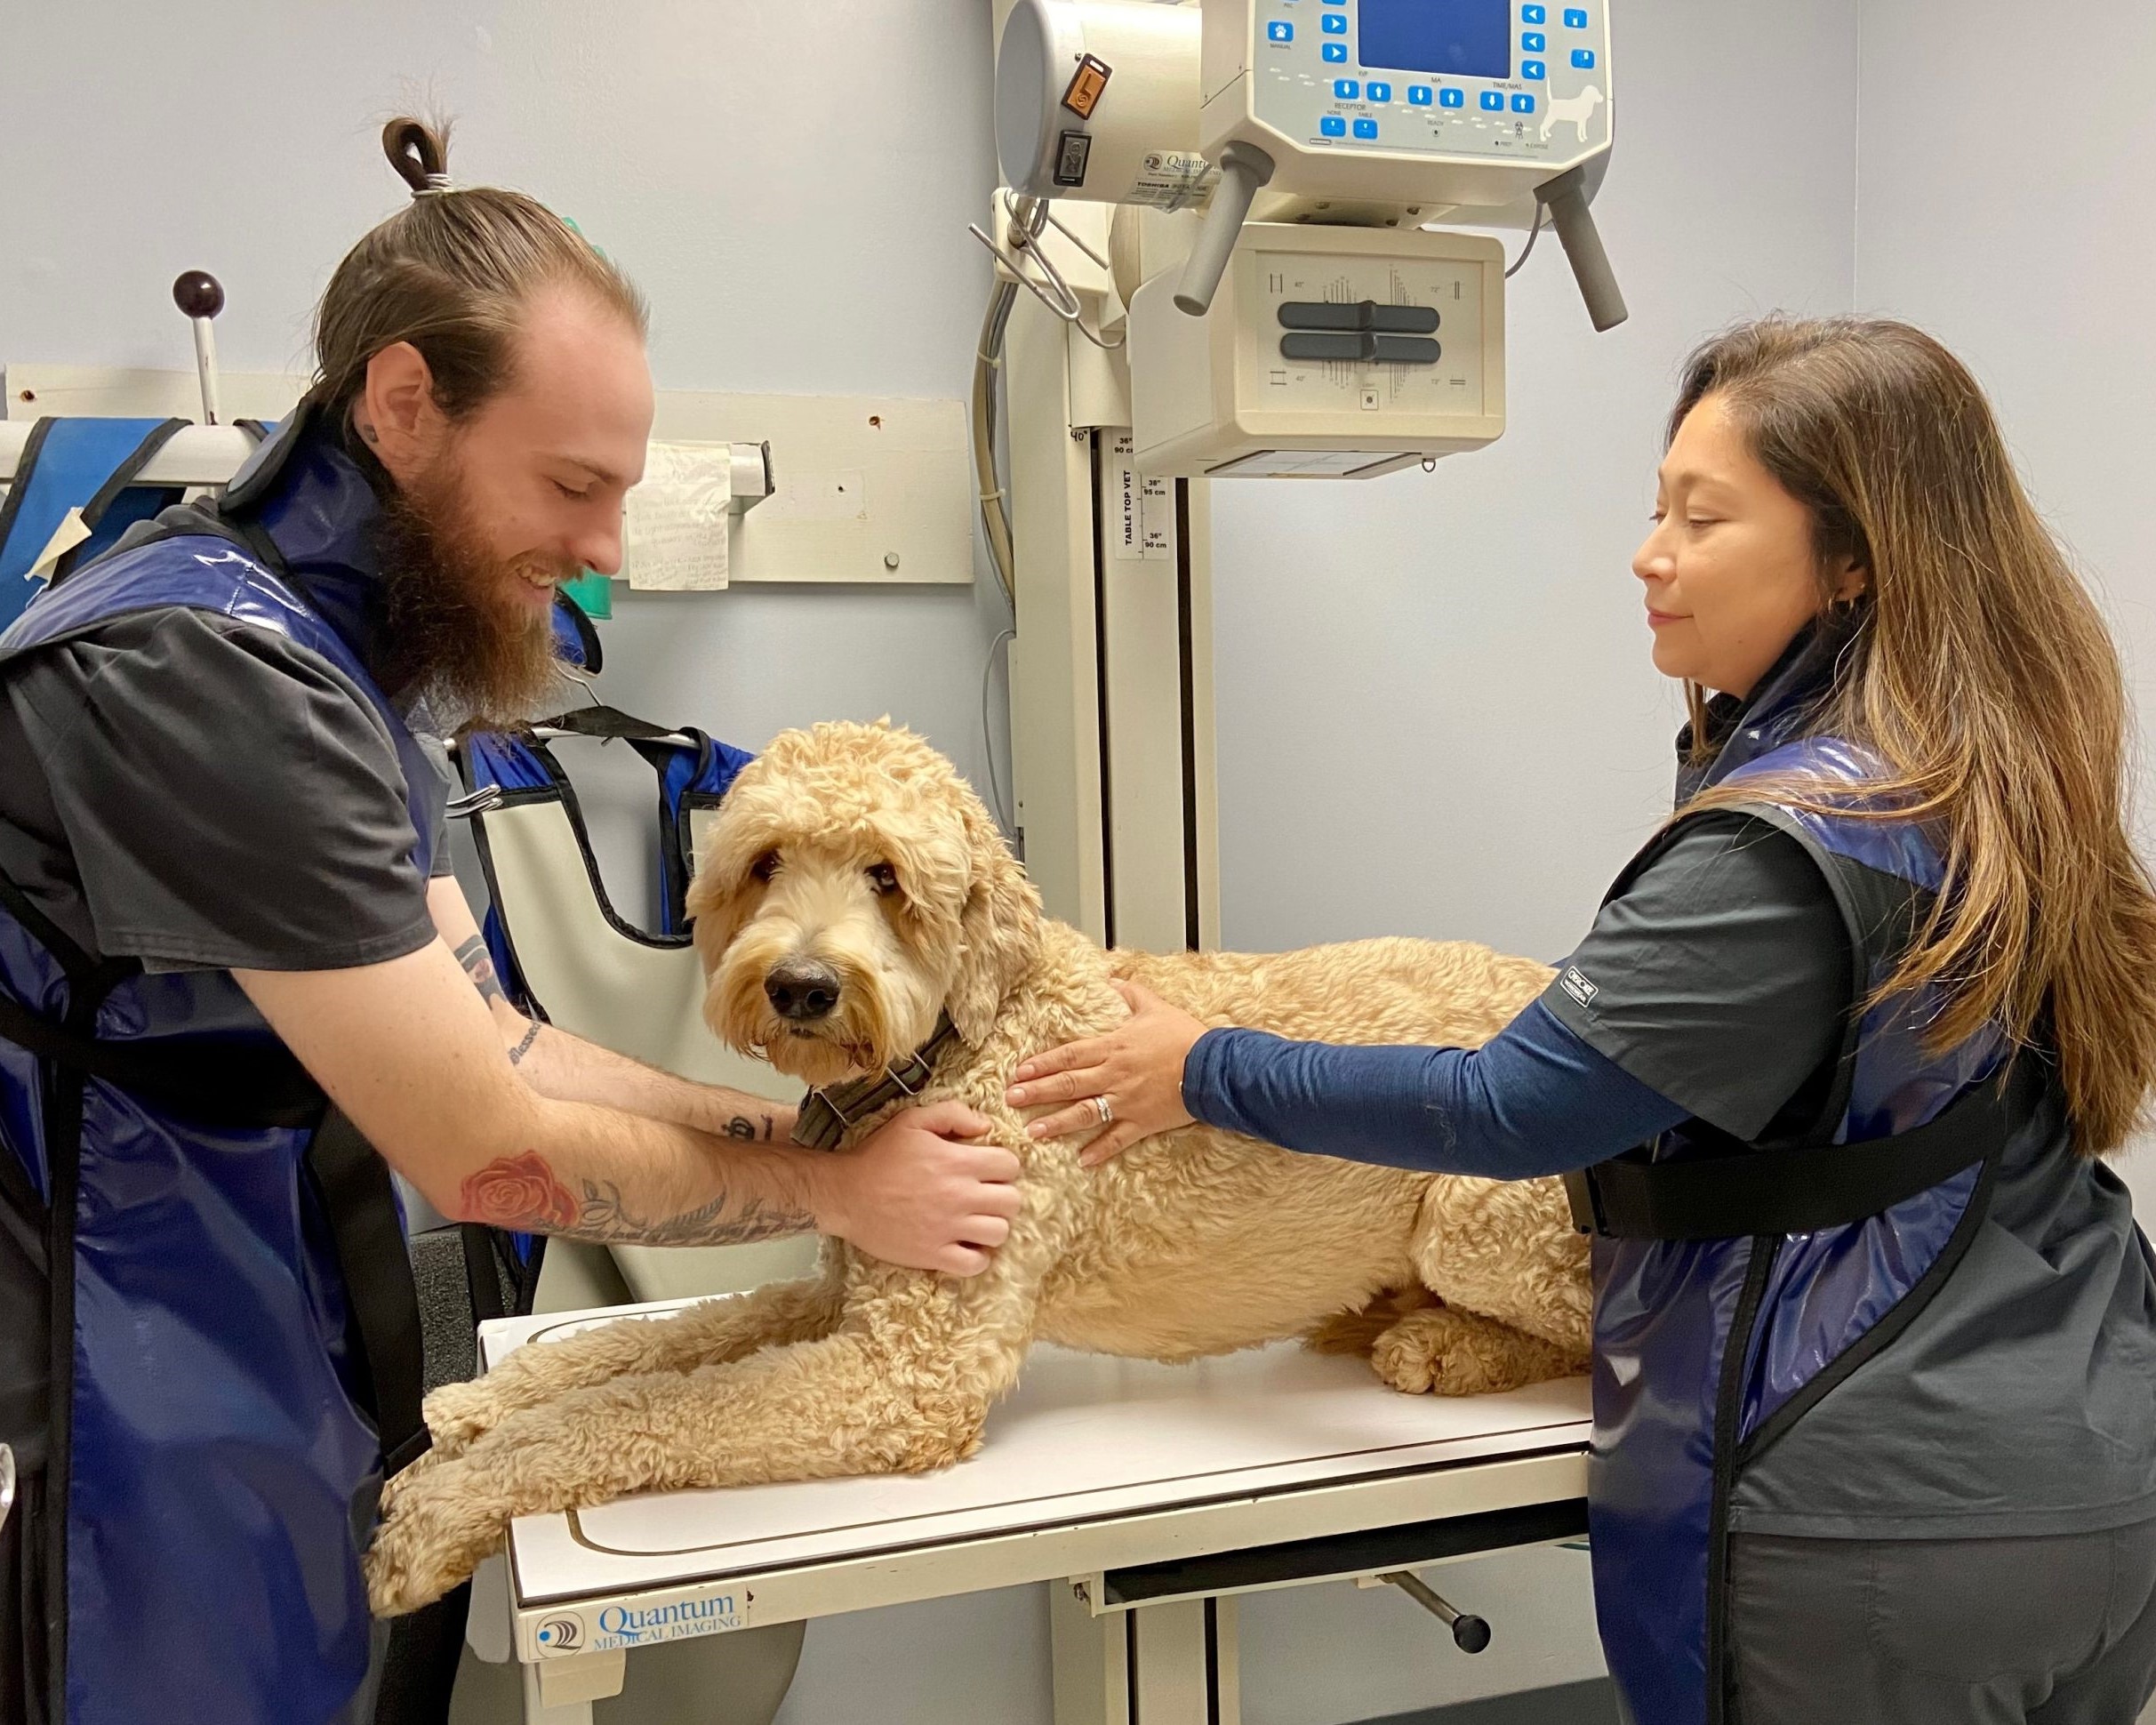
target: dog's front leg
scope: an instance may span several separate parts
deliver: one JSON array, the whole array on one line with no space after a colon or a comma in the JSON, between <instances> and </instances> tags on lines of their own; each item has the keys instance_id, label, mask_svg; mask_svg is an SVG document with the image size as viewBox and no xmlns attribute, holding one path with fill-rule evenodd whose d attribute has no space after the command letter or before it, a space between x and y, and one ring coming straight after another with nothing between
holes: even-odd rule
<instances>
[{"instance_id":1,"label":"dog's front leg","mask_svg":"<svg viewBox=\"0 0 2156 1725\"><path fill-rule=\"evenodd\" d=\"M631 1493L934 1469L973 1452L990 1404L1014 1380L1023 1339L921 1333L916 1323L849 1325L839 1334L687 1373L622 1377L580 1390L513 1416L455 1459L400 1476L392 1507L365 1560L373 1609L385 1617L418 1609L461 1582L501 1543L511 1518L596 1504Z\"/></svg>"},{"instance_id":2,"label":"dog's front leg","mask_svg":"<svg viewBox=\"0 0 2156 1725\"><path fill-rule=\"evenodd\" d=\"M421 1466L438 1465L459 1455L507 1418L577 1390L623 1376L684 1372L734 1360L762 1348L804 1340L829 1332L838 1322L844 1298L843 1276L835 1260L814 1279L765 1286L746 1294L708 1300L666 1317L623 1319L557 1341L529 1344L478 1379L442 1386L425 1399L424 1413L435 1446Z\"/></svg>"}]
</instances>

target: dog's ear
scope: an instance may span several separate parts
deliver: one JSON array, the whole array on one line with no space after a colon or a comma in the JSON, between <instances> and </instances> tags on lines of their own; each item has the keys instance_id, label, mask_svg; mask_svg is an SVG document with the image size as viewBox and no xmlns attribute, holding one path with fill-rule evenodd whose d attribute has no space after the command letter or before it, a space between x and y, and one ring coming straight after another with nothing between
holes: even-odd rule
<instances>
[{"instance_id":1,"label":"dog's ear","mask_svg":"<svg viewBox=\"0 0 2156 1725\"><path fill-rule=\"evenodd\" d=\"M967 840L974 871L960 916L961 949L957 972L946 999L947 1010L959 1036L968 1047L979 1047L990 1034L1005 996L1033 962L1040 944L1038 895L982 811L970 807L966 812Z\"/></svg>"},{"instance_id":2,"label":"dog's ear","mask_svg":"<svg viewBox=\"0 0 2156 1725\"><path fill-rule=\"evenodd\" d=\"M693 940L708 976L738 932L746 915L752 878L747 862L715 837L715 841L709 844L685 895L685 914L693 920Z\"/></svg>"}]
</instances>

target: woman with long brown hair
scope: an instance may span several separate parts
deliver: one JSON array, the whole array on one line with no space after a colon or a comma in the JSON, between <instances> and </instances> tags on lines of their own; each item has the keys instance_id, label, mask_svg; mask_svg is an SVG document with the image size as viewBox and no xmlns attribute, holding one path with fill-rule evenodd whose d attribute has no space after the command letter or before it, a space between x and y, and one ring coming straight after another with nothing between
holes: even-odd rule
<instances>
[{"instance_id":1,"label":"woman with long brown hair","mask_svg":"<svg viewBox=\"0 0 2156 1725\"><path fill-rule=\"evenodd\" d=\"M2156 898L2123 814L2128 717L2117 655L2096 607L2027 500L1978 385L1936 341L1891 321L1772 319L1735 329L1693 355L1671 418L1653 529L1636 558L1659 669L1688 686L1675 815L1628 868L1547 994L1483 1050L1340 1048L1205 1027L1137 990L1125 1027L1022 1068L1014 1104L1064 1103L1036 1132L1099 1131L1089 1161L1193 1118L1313 1152L1499 1178L1563 1174L1596 1240L1592 1550L1603 1644L1622 1696L1646 1725L1858 1720L2130 1721L2156 1688L2156 1271L2122 1185L2103 1163L2144 1121L2156 1077Z\"/></svg>"}]
</instances>

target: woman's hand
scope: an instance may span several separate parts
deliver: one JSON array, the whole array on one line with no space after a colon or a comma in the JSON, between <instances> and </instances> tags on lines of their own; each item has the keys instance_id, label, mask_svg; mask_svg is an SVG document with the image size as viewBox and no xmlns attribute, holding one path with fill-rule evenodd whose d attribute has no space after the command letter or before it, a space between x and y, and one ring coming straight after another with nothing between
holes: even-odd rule
<instances>
[{"instance_id":1,"label":"woman's hand","mask_svg":"<svg viewBox=\"0 0 2156 1725\"><path fill-rule=\"evenodd\" d=\"M1014 1109L1060 1103L1072 1104L1033 1122L1027 1130L1035 1138L1062 1137L1084 1131L1097 1134L1082 1150L1081 1163L1095 1167L1139 1141L1191 1121L1181 1095L1184 1064L1190 1049L1208 1027L1138 985L1117 980L1111 983L1133 1010L1130 1019L1109 1035L1070 1043L1026 1061L1017 1069L1005 1100ZM1096 1098L1107 1099L1110 1123L1106 1127Z\"/></svg>"}]
</instances>

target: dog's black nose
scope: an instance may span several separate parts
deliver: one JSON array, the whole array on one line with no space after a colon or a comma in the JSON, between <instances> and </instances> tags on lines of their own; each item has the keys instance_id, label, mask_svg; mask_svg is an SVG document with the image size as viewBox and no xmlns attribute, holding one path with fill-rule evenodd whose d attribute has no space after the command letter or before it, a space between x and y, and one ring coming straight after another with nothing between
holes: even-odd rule
<instances>
[{"instance_id":1,"label":"dog's black nose","mask_svg":"<svg viewBox=\"0 0 2156 1725\"><path fill-rule=\"evenodd\" d=\"M837 1005L841 992L841 978L830 966L812 959L788 960L773 967L766 976L765 993L777 1012L786 1019L809 1021L826 1017Z\"/></svg>"}]
</instances>

